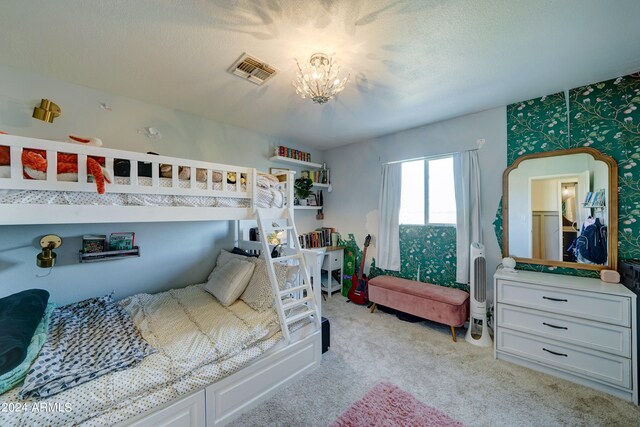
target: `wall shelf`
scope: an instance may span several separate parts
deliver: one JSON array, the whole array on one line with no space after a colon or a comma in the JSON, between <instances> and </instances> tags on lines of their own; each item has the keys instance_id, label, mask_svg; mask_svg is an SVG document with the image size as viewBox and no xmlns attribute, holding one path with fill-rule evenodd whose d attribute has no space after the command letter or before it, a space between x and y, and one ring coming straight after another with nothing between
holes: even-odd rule
<instances>
[{"instance_id":1,"label":"wall shelf","mask_svg":"<svg viewBox=\"0 0 640 427\"><path fill-rule=\"evenodd\" d=\"M324 183L315 183L314 181L313 185L314 187L327 188L331 185L327 183L326 184Z\"/></svg>"},{"instance_id":2,"label":"wall shelf","mask_svg":"<svg viewBox=\"0 0 640 427\"><path fill-rule=\"evenodd\" d=\"M116 250L112 251L96 252L84 253L81 251L79 251L79 263L99 262L120 259L136 257L140 257L140 248L136 246L129 250Z\"/></svg>"},{"instance_id":3,"label":"wall shelf","mask_svg":"<svg viewBox=\"0 0 640 427\"><path fill-rule=\"evenodd\" d=\"M275 162L287 163L305 166L309 168L321 169L322 165L317 163L309 162L290 158L281 156L273 156L269 158L269 160Z\"/></svg>"},{"instance_id":4,"label":"wall shelf","mask_svg":"<svg viewBox=\"0 0 640 427\"><path fill-rule=\"evenodd\" d=\"M306 206L296 205L295 204L294 209L299 210L320 210L324 207L320 206Z\"/></svg>"}]
</instances>

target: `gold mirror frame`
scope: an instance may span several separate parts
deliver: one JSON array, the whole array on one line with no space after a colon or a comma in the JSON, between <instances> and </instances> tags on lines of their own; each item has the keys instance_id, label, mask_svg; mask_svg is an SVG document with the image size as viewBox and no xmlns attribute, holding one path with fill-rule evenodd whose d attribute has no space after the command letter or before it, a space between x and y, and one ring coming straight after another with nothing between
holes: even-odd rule
<instances>
[{"instance_id":1,"label":"gold mirror frame","mask_svg":"<svg viewBox=\"0 0 640 427\"><path fill-rule=\"evenodd\" d=\"M509 257L509 199L508 177L511 171L515 170L525 160L584 153L591 155L597 161L603 161L608 167L608 183L609 187L607 205L609 222L608 226L608 265L598 265L540 259L513 257L518 262L532 264L599 271L605 269L617 270L618 228L618 166L616 161L611 157L593 148L587 147L576 148L523 155L515 160L513 164L506 169L503 174L503 205L502 209L503 223L503 256Z\"/></svg>"}]
</instances>

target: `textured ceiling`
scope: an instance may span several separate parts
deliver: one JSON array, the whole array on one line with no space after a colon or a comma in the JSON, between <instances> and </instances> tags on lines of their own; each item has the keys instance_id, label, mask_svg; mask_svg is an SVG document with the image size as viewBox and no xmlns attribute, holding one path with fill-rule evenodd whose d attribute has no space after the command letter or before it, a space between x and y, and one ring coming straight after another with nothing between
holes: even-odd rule
<instances>
[{"instance_id":1,"label":"textured ceiling","mask_svg":"<svg viewBox=\"0 0 640 427\"><path fill-rule=\"evenodd\" d=\"M389 1L377 0L255 0L251 1L211 0L54 0L4 0L0 2L0 63L142 100L321 148L326 148L558 91L640 70L640 0L442 0ZM294 57L303 61L317 50L336 55L344 73L351 73L351 81L339 98L321 106L299 98L291 85L295 69ZM280 73L261 88L229 74L227 68L245 51L276 67Z\"/></svg>"}]
</instances>

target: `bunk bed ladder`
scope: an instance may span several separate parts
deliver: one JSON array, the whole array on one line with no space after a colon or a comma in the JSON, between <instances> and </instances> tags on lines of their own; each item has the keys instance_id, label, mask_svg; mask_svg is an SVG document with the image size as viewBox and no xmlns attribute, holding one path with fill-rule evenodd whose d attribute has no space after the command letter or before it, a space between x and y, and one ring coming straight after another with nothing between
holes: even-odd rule
<instances>
[{"instance_id":1,"label":"bunk bed ladder","mask_svg":"<svg viewBox=\"0 0 640 427\"><path fill-rule=\"evenodd\" d=\"M257 209L257 219L262 245L262 250L266 261L269 278L275 295L276 307L285 340L289 343L291 334L290 327L295 323L306 318L311 318L317 329L321 328L321 317L311 284L310 276L305 264L304 257L299 244L297 231L290 212L287 209L285 217L274 219L265 218L266 214L261 209ZM303 282L297 286L281 290L278 285L274 265L274 263L297 259L300 272L299 276ZM268 240L269 233L287 232L288 250L286 255L272 258ZM286 219L286 226L278 224Z\"/></svg>"}]
</instances>

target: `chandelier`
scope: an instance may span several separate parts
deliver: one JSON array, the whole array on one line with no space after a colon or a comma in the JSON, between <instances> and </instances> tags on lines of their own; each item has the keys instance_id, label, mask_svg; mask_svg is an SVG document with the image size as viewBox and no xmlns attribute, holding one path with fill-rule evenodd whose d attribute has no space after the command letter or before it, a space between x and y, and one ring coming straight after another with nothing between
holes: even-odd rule
<instances>
[{"instance_id":1,"label":"chandelier","mask_svg":"<svg viewBox=\"0 0 640 427\"><path fill-rule=\"evenodd\" d=\"M349 75L341 80L337 77L341 68L335 63L333 59L323 53L315 53L310 57L309 62L303 70L296 58L297 69L296 78L292 83L297 92L303 99L310 98L314 103L323 104L334 98L334 96L343 90L349 78Z\"/></svg>"}]
</instances>

